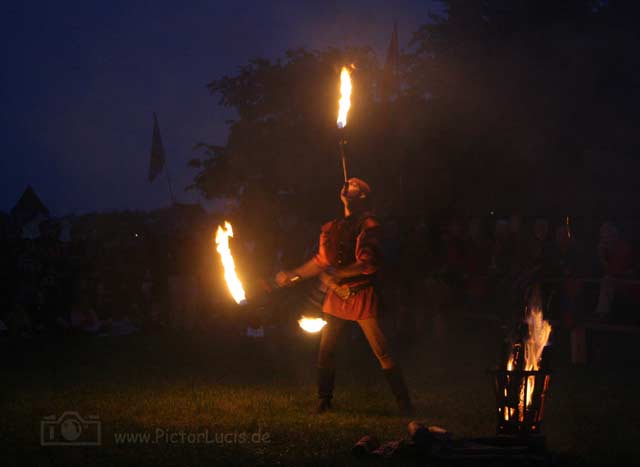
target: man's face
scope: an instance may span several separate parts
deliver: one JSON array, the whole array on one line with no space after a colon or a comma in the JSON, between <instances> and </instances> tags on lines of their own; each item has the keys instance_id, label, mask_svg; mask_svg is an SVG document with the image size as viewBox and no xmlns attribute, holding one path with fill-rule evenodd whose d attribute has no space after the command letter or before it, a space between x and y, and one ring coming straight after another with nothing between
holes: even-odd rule
<instances>
[{"instance_id":1,"label":"man's face","mask_svg":"<svg viewBox=\"0 0 640 467\"><path fill-rule=\"evenodd\" d=\"M357 182L350 180L347 185L348 186L342 188L340 192L340 198L344 204L348 204L354 200L358 199L365 196L361 191L360 187Z\"/></svg>"}]
</instances>

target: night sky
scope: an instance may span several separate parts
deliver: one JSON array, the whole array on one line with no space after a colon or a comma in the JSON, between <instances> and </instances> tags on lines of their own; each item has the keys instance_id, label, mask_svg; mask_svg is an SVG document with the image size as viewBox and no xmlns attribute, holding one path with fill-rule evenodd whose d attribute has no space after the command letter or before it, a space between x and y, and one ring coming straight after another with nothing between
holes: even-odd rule
<instances>
[{"instance_id":1,"label":"night sky","mask_svg":"<svg viewBox=\"0 0 640 467\"><path fill-rule=\"evenodd\" d=\"M0 211L9 211L27 185L31 184L54 215L121 209L150 209L170 204L164 173L151 185L147 181L153 110L157 114L178 201L197 202L197 194L183 191L194 176L186 161L198 154L191 151L197 141L225 144L227 131L225 121L234 115L218 105L218 96L210 96L205 84L235 70L253 57L281 57L286 49L300 47L317 49L329 46L371 45L383 63L394 19L398 20L400 47L407 47L411 34L438 9L437 1L362 1L283 1L225 2L109 1L15 2L3 8L2 32L5 49L2 77L2 115Z\"/></svg>"}]
</instances>

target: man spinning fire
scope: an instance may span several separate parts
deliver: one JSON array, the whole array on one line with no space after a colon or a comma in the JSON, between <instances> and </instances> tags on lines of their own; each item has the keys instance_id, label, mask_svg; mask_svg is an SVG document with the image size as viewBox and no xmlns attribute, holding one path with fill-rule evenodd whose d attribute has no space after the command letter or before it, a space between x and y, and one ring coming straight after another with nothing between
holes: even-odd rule
<instances>
[{"instance_id":1,"label":"man spinning fire","mask_svg":"<svg viewBox=\"0 0 640 467\"><path fill-rule=\"evenodd\" d=\"M293 270L279 272L275 279L279 286L286 286L319 275L327 291L322 307L327 323L322 330L317 365L318 402L315 408L315 413L322 413L330 409L333 396L335 373L335 350L340 332L348 321L356 321L362 329L371 348L378 360L400 410L404 414L410 414L413 409L402 372L392 357L378 318L379 300L374 279L380 267L380 225L371 212L371 189L365 181L351 177L339 194L344 207L344 216L328 222L321 229L318 252L311 260Z\"/></svg>"}]
</instances>

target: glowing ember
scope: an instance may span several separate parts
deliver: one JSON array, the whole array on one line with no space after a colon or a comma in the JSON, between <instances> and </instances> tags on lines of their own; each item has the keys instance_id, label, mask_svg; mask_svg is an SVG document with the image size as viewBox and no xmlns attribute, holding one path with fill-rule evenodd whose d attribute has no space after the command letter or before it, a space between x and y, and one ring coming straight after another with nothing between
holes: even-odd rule
<instances>
[{"instance_id":1,"label":"glowing ember","mask_svg":"<svg viewBox=\"0 0 640 467\"><path fill-rule=\"evenodd\" d=\"M341 96L339 102L339 109L337 121L338 128L344 128L347 124L347 115L351 105L351 101L350 98L352 89L352 85L349 72L347 67L342 67L340 78L340 88Z\"/></svg>"},{"instance_id":2,"label":"glowing ember","mask_svg":"<svg viewBox=\"0 0 640 467\"><path fill-rule=\"evenodd\" d=\"M301 328L305 331L311 333L317 333L327 324L326 321L320 318L307 318L303 316L298 322Z\"/></svg>"},{"instance_id":3,"label":"glowing ember","mask_svg":"<svg viewBox=\"0 0 640 467\"><path fill-rule=\"evenodd\" d=\"M233 237L233 232L231 224L225 220L225 225L224 229L219 225L216 235L215 240L217 246L216 250L220 255L224 270L224 277L228 288L236 303L241 304L246 303L246 296L241 282L236 274L235 265L229 246L229 237Z\"/></svg>"}]
</instances>

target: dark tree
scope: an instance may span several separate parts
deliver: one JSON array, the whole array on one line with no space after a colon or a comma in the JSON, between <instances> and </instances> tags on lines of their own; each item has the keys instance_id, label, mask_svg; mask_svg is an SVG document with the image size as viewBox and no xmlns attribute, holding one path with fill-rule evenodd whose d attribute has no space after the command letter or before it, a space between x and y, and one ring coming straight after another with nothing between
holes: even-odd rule
<instances>
[{"instance_id":1,"label":"dark tree","mask_svg":"<svg viewBox=\"0 0 640 467\"><path fill-rule=\"evenodd\" d=\"M438 115L441 130L433 129L439 138L446 134L440 156L459 160L460 164L451 167L459 184L470 185L473 189L461 194L461 204L472 205L475 195L484 191L486 200L509 211L518 206L530 212L611 209L630 194L633 178L621 176L620 168L638 167L629 157L638 145L636 128L638 100L638 56L634 52L639 44L632 18L637 18L638 3L617 1L572 0L563 2L532 0L490 0L478 2L451 0L445 17L436 18L415 33L406 79L411 95L430 95L431 107L426 115ZM621 194L620 187L627 187L626 194Z\"/></svg>"},{"instance_id":2,"label":"dark tree","mask_svg":"<svg viewBox=\"0 0 640 467\"><path fill-rule=\"evenodd\" d=\"M369 49L293 50L274 62L256 58L234 75L211 82L209 90L220 97L220 104L234 109L238 117L230 123L229 141L223 146L201 145L205 155L191 163L201 168L192 187L209 196L239 194L246 212L273 215L281 205L303 216L327 217L335 213L341 179L336 124L339 67L355 63L353 104L347 129L350 172L373 182L381 213L409 214L514 212L560 214L610 210L632 196L637 167L638 54L635 27L638 7L635 2L582 0L487 0L480 2L449 0L445 15L432 20L415 32L409 50L400 57L399 87L390 99L382 86L383 72Z\"/></svg>"},{"instance_id":3,"label":"dark tree","mask_svg":"<svg viewBox=\"0 0 640 467\"><path fill-rule=\"evenodd\" d=\"M320 52L297 50L287 51L285 59L272 62L254 59L235 76L222 78L209 84L210 92L221 95L220 104L235 109L238 118L231 122L229 137L226 146L199 145L205 150L204 158L193 160L192 164L201 168L193 186L208 196L223 195L239 195L248 202L253 198L274 199L278 194L289 193L294 195L281 197L288 200L292 208L303 214L313 206L315 216L324 216L334 212L338 201L337 191L341 184L342 176L337 144L338 138L336 123L339 94L339 73L342 65L355 65L352 75L354 86L347 130L350 174L371 177L380 172L374 165L380 158L380 150L371 134L375 134L380 105L376 88L381 74L373 54L367 49L330 49Z\"/></svg>"}]
</instances>

